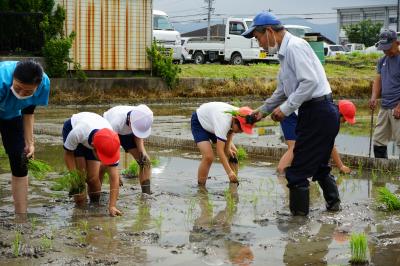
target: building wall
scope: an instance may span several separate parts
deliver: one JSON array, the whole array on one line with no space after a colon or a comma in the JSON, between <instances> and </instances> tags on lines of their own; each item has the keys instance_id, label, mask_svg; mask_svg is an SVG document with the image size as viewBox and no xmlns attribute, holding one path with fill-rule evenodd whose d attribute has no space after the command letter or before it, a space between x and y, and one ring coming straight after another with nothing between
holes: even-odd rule
<instances>
[{"instance_id":1,"label":"building wall","mask_svg":"<svg viewBox=\"0 0 400 266\"><path fill-rule=\"evenodd\" d=\"M151 46L152 34L152 0L56 0L56 2L64 7L66 11L65 30L67 34L73 31L77 34L70 53L71 58L80 64L83 70L150 70L150 62L146 55L146 47Z\"/></svg>"},{"instance_id":2,"label":"building wall","mask_svg":"<svg viewBox=\"0 0 400 266\"><path fill-rule=\"evenodd\" d=\"M397 5L389 5L383 6L371 6L347 8L337 8L338 26L338 43L341 43L347 40L344 32L343 27L349 25L359 23L360 21L369 19L374 22L383 24L383 28L397 30Z\"/></svg>"}]
</instances>

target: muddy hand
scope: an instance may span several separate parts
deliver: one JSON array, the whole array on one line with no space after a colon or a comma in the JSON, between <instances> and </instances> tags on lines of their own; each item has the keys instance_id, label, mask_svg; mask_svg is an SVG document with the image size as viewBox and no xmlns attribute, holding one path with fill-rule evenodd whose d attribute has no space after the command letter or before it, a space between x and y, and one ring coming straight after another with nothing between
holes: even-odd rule
<instances>
[{"instance_id":1,"label":"muddy hand","mask_svg":"<svg viewBox=\"0 0 400 266\"><path fill-rule=\"evenodd\" d=\"M122 214L122 212L117 209L117 208L113 206L114 207L109 207L109 212L110 216L114 217L117 216L121 216Z\"/></svg>"},{"instance_id":2,"label":"muddy hand","mask_svg":"<svg viewBox=\"0 0 400 266\"><path fill-rule=\"evenodd\" d=\"M239 183L236 175L234 172L235 171L231 171L228 176L231 183Z\"/></svg>"}]
</instances>

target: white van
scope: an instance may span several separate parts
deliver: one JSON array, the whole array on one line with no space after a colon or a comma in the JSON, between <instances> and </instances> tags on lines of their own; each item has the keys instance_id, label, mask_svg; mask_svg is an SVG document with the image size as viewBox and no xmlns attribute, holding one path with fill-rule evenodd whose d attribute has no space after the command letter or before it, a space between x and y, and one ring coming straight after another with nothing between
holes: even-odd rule
<instances>
[{"instance_id":1,"label":"white van","mask_svg":"<svg viewBox=\"0 0 400 266\"><path fill-rule=\"evenodd\" d=\"M175 30L171 23L170 23L168 15L165 12L157 10L153 10L153 38L161 45L172 52L172 56L174 61L181 61L182 48L181 43L181 37L179 32Z\"/></svg>"},{"instance_id":2,"label":"white van","mask_svg":"<svg viewBox=\"0 0 400 266\"><path fill-rule=\"evenodd\" d=\"M345 49L342 45L326 45L324 42L324 55L327 56L334 56L338 54L345 54L347 53Z\"/></svg>"}]
</instances>

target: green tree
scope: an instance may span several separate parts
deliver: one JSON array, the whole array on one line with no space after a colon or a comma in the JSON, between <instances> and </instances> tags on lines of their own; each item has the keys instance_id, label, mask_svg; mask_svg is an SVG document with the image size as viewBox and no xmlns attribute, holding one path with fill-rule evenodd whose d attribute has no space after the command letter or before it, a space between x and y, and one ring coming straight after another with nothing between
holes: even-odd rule
<instances>
[{"instance_id":1,"label":"green tree","mask_svg":"<svg viewBox=\"0 0 400 266\"><path fill-rule=\"evenodd\" d=\"M344 26L344 29L349 40L349 42L354 43L362 43L366 45L367 46L371 46L375 44L378 40L379 33L383 25L382 23L373 23L369 18L368 20L364 20L358 23L349 25L348 26Z\"/></svg>"}]
</instances>

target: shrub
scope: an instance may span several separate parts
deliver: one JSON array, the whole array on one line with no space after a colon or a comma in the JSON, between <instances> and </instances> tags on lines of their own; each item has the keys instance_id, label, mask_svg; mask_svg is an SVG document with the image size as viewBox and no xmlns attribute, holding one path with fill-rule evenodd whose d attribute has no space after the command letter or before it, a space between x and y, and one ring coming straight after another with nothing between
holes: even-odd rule
<instances>
[{"instance_id":1,"label":"shrub","mask_svg":"<svg viewBox=\"0 0 400 266\"><path fill-rule=\"evenodd\" d=\"M166 83L169 88L173 88L177 85L178 81L178 75L181 71L180 67L173 63L173 61L171 53L163 47L158 45L154 39L151 46L146 49L147 55L151 62L152 66L152 70L156 76L161 77Z\"/></svg>"},{"instance_id":2,"label":"shrub","mask_svg":"<svg viewBox=\"0 0 400 266\"><path fill-rule=\"evenodd\" d=\"M68 63L72 63L72 59L69 56L69 51L72 46L73 39L75 38L75 33L73 32L68 36L70 37L55 38L48 40L43 48L43 54L45 58L46 66L46 73L51 77L66 77L68 69Z\"/></svg>"}]
</instances>

